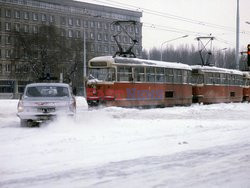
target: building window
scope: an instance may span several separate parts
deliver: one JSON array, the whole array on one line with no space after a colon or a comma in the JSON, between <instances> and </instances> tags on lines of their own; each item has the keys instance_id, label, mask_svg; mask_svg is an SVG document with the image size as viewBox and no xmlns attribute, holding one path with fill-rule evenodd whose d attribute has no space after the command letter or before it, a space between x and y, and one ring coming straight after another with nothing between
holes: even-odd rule
<instances>
[{"instance_id":1,"label":"building window","mask_svg":"<svg viewBox=\"0 0 250 188\"><path fill-rule=\"evenodd\" d=\"M24 32L27 33L29 32L29 25L24 25Z\"/></svg>"},{"instance_id":2,"label":"building window","mask_svg":"<svg viewBox=\"0 0 250 188\"><path fill-rule=\"evenodd\" d=\"M46 14L42 14L42 21L45 22L46 22L47 18L46 20Z\"/></svg>"},{"instance_id":3,"label":"building window","mask_svg":"<svg viewBox=\"0 0 250 188\"><path fill-rule=\"evenodd\" d=\"M81 26L81 22L80 19L76 19L76 26Z\"/></svg>"},{"instance_id":4,"label":"building window","mask_svg":"<svg viewBox=\"0 0 250 188\"><path fill-rule=\"evenodd\" d=\"M99 32L98 35L97 39L99 40L102 40L102 36Z\"/></svg>"},{"instance_id":5,"label":"building window","mask_svg":"<svg viewBox=\"0 0 250 188\"><path fill-rule=\"evenodd\" d=\"M104 29L107 30L108 28L108 23L104 23Z\"/></svg>"},{"instance_id":6,"label":"building window","mask_svg":"<svg viewBox=\"0 0 250 188\"><path fill-rule=\"evenodd\" d=\"M85 20L84 23L84 27L87 28L88 28L88 21Z\"/></svg>"},{"instance_id":7,"label":"building window","mask_svg":"<svg viewBox=\"0 0 250 188\"><path fill-rule=\"evenodd\" d=\"M49 21L52 23L53 22L55 22L55 18L54 15L50 15L49 17Z\"/></svg>"},{"instance_id":8,"label":"building window","mask_svg":"<svg viewBox=\"0 0 250 188\"><path fill-rule=\"evenodd\" d=\"M102 52L102 46L100 45L98 45L98 52Z\"/></svg>"},{"instance_id":9,"label":"building window","mask_svg":"<svg viewBox=\"0 0 250 188\"><path fill-rule=\"evenodd\" d=\"M80 31L76 31L76 38L80 38L81 34Z\"/></svg>"},{"instance_id":10,"label":"building window","mask_svg":"<svg viewBox=\"0 0 250 188\"><path fill-rule=\"evenodd\" d=\"M0 64L0 74L2 71L2 64ZM0 51L0 55L1 55L1 49ZM0 56L0 57L1 57L2 56Z\"/></svg>"},{"instance_id":11,"label":"building window","mask_svg":"<svg viewBox=\"0 0 250 188\"><path fill-rule=\"evenodd\" d=\"M69 18L68 21L68 23L71 27L73 24L73 18Z\"/></svg>"},{"instance_id":12,"label":"building window","mask_svg":"<svg viewBox=\"0 0 250 188\"><path fill-rule=\"evenodd\" d=\"M7 18L11 18L11 10L10 9L6 9L5 12L5 17Z\"/></svg>"},{"instance_id":13,"label":"building window","mask_svg":"<svg viewBox=\"0 0 250 188\"><path fill-rule=\"evenodd\" d=\"M90 47L90 51L93 52L94 50L94 44L91 44Z\"/></svg>"},{"instance_id":14,"label":"building window","mask_svg":"<svg viewBox=\"0 0 250 188\"><path fill-rule=\"evenodd\" d=\"M6 44L11 44L11 36L6 36Z\"/></svg>"},{"instance_id":15,"label":"building window","mask_svg":"<svg viewBox=\"0 0 250 188\"><path fill-rule=\"evenodd\" d=\"M92 21L90 21L90 27L93 28L94 28L94 22Z\"/></svg>"},{"instance_id":16,"label":"building window","mask_svg":"<svg viewBox=\"0 0 250 188\"><path fill-rule=\"evenodd\" d=\"M66 32L65 29L61 29L61 36L64 37L66 36Z\"/></svg>"},{"instance_id":17,"label":"building window","mask_svg":"<svg viewBox=\"0 0 250 188\"><path fill-rule=\"evenodd\" d=\"M38 32L38 26L33 26L33 33L37 34Z\"/></svg>"},{"instance_id":18,"label":"building window","mask_svg":"<svg viewBox=\"0 0 250 188\"><path fill-rule=\"evenodd\" d=\"M20 32L20 24L19 23L15 23L14 26L16 32Z\"/></svg>"},{"instance_id":19,"label":"building window","mask_svg":"<svg viewBox=\"0 0 250 188\"><path fill-rule=\"evenodd\" d=\"M65 17L61 17L61 20L60 21L62 25L65 25L66 23L66 18Z\"/></svg>"},{"instance_id":20,"label":"building window","mask_svg":"<svg viewBox=\"0 0 250 188\"><path fill-rule=\"evenodd\" d=\"M120 25L117 25L117 31L121 31L121 29Z\"/></svg>"},{"instance_id":21,"label":"building window","mask_svg":"<svg viewBox=\"0 0 250 188\"><path fill-rule=\"evenodd\" d=\"M33 20L36 21L38 20L38 14L37 13L33 13Z\"/></svg>"},{"instance_id":22,"label":"building window","mask_svg":"<svg viewBox=\"0 0 250 188\"><path fill-rule=\"evenodd\" d=\"M72 38L73 36L73 32L74 31L70 30L68 32L68 37Z\"/></svg>"},{"instance_id":23,"label":"building window","mask_svg":"<svg viewBox=\"0 0 250 188\"><path fill-rule=\"evenodd\" d=\"M20 19L20 11L15 11L15 17L16 19Z\"/></svg>"},{"instance_id":24,"label":"building window","mask_svg":"<svg viewBox=\"0 0 250 188\"><path fill-rule=\"evenodd\" d=\"M139 32L139 28L137 26L135 29L135 33L138 34Z\"/></svg>"},{"instance_id":25,"label":"building window","mask_svg":"<svg viewBox=\"0 0 250 188\"><path fill-rule=\"evenodd\" d=\"M95 34L91 32L90 35L90 39L95 39L94 35Z\"/></svg>"},{"instance_id":26,"label":"building window","mask_svg":"<svg viewBox=\"0 0 250 188\"><path fill-rule=\"evenodd\" d=\"M111 30L114 31L115 29L115 27L113 23L111 26Z\"/></svg>"},{"instance_id":27,"label":"building window","mask_svg":"<svg viewBox=\"0 0 250 188\"><path fill-rule=\"evenodd\" d=\"M100 29L101 27L101 23L99 22L97 22L97 28Z\"/></svg>"},{"instance_id":28,"label":"building window","mask_svg":"<svg viewBox=\"0 0 250 188\"><path fill-rule=\"evenodd\" d=\"M110 39L113 43L114 42L114 38L112 34L110 37Z\"/></svg>"},{"instance_id":29,"label":"building window","mask_svg":"<svg viewBox=\"0 0 250 188\"><path fill-rule=\"evenodd\" d=\"M108 41L108 34L105 34L104 36L104 40L107 41Z\"/></svg>"},{"instance_id":30,"label":"building window","mask_svg":"<svg viewBox=\"0 0 250 188\"><path fill-rule=\"evenodd\" d=\"M132 26L129 27L129 32L132 32L130 33L134 32L134 27Z\"/></svg>"},{"instance_id":31,"label":"building window","mask_svg":"<svg viewBox=\"0 0 250 188\"><path fill-rule=\"evenodd\" d=\"M0 48L0 59L2 56L2 50ZM0 71L1 73L1 68ZM1 67L1 63L0 65Z\"/></svg>"},{"instance_id":32,"label":"building window","mask_svg":"<svg viewBox=\"0 0 250 188\"><path fill-rule=\"evenodd\" d=\"M15 65L15 73L20 73L21 71L21 66L19 65Z\"/></svg>"},{"instance_id":33,"label":"building window","mask_svg":"<svg viewBox=\"0 0 250 188\"><path fill-rule=\"evenodd\" d=\"M11 64L6 64L5 66L5 70L6 72L10 72L11 70Z\"/></svg>"},{"instance_id":34,"label":"building window","mask_svg":"<svg viewBox=\"0 0 250 188\"><path fill-rule=\"evenodd\" d=\"M115 47L113 46L111 46L111 52L115 52Z\"/></svg>"},{"instance_id":35,"label":"building window","mask_svg":"<svg viewBox=\"0 0 250 188\"><path fill-rule=\"evenodd\" d=\"M10 58L11 54L11 50L7 49L6 49L5 53L5 57L8 58Z\"/></svg>"},{"instance_id":36,"label":"building window","mask_svg":"<svg viewBox=\"0 0 250 188\"><path fill-rule=\"evenodd\" d=\"M11 23L7 22L5 24L5 31L10 31L11 29Z\"/></svg>"},{"instance_id":37,"label":"building window","mask_svg":"<svg viewBox=\"0 0 250 188\"><path fill-rule=\"evenodd\" d=\"M25 20L29 20L29 12L24 12L24 18Z\"/></svg>"},{"instance_id":38,"label":"building window","mask_svg":"<svg viewBox=\"0 0 250 188\"><path fill-rule=\"evenodd\" d=\"M123 40L124 38L123 42L124 40L124 43L128 43L128 39L127 36L124 36Z\"/></svg>"},{"instance_id":39,"label":"building window","mask_svg":"<svg viewBox=\"0 0 250 188\"><path fill-rule=\"evenodd\" d=\"M105 45L104 47L104 51L107 52L108 52L108 46Z\"/></svg>"}]
</instances>

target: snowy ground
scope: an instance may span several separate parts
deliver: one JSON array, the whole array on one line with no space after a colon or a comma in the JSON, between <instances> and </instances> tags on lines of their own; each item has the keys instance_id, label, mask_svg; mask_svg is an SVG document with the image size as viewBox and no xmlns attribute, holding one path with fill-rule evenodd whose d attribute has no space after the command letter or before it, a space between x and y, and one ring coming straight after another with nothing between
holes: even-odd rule
<instances>
[{"instance_id":1,"label":"snowy ground","mask_svg":"<svg viewBox=\"0 0 250 188\"><path fill-rule=\"evenodd\" d=\"M189 107L179 107L159 109L140 109L106 108L87 110L85 101L79 97L77 101L78 108L76 120L61 117L56 121L38 128L20 128L19 119L15 116L17 101L13 100L0 100L0 187L43 188L47 187L80 188L90 187L99 188L134 188L199 187L205 188L218 187L246 188L250 187L250 104L244 103L240 104L196 105Z\"/></svg>"}]
</instances>

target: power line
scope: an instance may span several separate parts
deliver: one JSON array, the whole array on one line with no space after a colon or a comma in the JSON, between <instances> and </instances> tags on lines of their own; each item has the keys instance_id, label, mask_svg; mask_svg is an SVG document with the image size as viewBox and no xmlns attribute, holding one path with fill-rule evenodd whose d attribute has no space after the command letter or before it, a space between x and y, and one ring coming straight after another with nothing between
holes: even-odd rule
<instances>
[{"instance_id":1,"label":"power line","mask_svg":"<svg viewBox=\"0 0 250 188\"><path fill-rule=\"evenodd\" d=\"M140 10L144 13L150 14L153 15L160 16L165 18L172 19L180 21L189 22L187 23L197 24L203 26L210 27L218 29L226 30L231 32L235 32L235 28L227 26L223 26L221 25L203 21L186 18L172 14L166 13L161 12L149 9L137 7L137 6L127 4L119 2L119 3L115 1L111 0L103 0L105 1L97 0L92 0L94 1L105 4L108 4L113 6L117 6L122 8L131 9L131 7L135 8L137 11ZM250 35L250 31L242 31L239 33ZM112 2L114 3L109 3ZM109 2L106 2L107 1Z\"/></svg>"}]
</instances>

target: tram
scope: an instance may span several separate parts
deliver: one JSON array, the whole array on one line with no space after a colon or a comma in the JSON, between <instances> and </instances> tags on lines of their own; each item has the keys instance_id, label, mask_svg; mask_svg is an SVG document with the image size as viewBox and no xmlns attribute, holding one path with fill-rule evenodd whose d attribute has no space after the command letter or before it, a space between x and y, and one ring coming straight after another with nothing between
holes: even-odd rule
<instances>
[{"instance_id":1,"label":"tram","mask_svg":"<svg viewBox=\"0 0 250 188\"><path fill-rule=\"evenodd\" d=\"M249 72L243 72L243 101L245 101L250 102L250 76Z\"/></svg>"},{"instance_id":2,"label":"tram","mask_svg":"<svg viewBox=\"0 0 250 188\"><path fill-rule=\"evenodd\" d=\"M215 67L194 65L196 66L191 66L192 70L193 95L193 101L195 102L207 104L216 103L240 102L242 102L243 98L243 72L235 70L219 68ZM248 91L246 88L245 92L247 93Z\"/></svg>"},{"instance_id":3,"label":"tram","mask_svg":"<svg viewBox=\"0 0 250 188\"><path fill-rule=\"evenodd\" d=\"M178 105L191 105L192 101L191 67L185 64L179 63L174 63L150 60L146 60L135 58L131 58L116 56L115 57L109 56L104 56L100 57L95 57L88 62L88 78L86 92L87 90L87 101L90 106L102 104L106 106L133 107L162 107Z\"/></svg>"}]
</instances>

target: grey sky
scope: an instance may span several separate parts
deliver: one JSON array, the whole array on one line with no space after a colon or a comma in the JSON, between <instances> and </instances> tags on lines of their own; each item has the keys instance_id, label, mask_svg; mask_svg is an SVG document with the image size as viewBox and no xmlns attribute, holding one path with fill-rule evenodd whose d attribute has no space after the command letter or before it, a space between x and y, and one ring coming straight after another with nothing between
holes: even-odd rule
<instances>
[{"instance_id":1,"label":"grey sky","mask_svg":"<svg viewBox=\"0 0 250 188\"><path fill-rule=\"evenodd\" d=\"M115 6L119 8L128 8L135 10L143 11L143 16L142 20L143 24L143 38L142 42L144 48L149 49L155 46L159 48L163 42L169 40L185 35L189 35L189 37L166 43L166 45L172 45L176 46L184 44L192 44L197 45L197 41L193 40L198 36L205 36L212 34L216 39L213 43L215 48L235 48L236 9L236 0L135 0L81 0L90 3L103 4L109 6ZM250 7L250 0L240 0L240 28L241 32L240 39L240 50L244 50L249 42L250 44L250 24L246 24L245 22L250 20L250 15L249 11Z\"/></svg>"}]
</instances>

